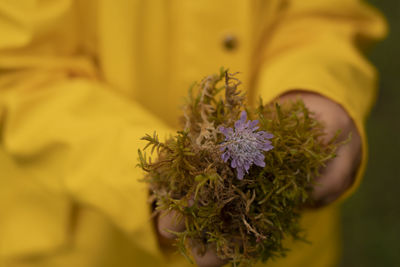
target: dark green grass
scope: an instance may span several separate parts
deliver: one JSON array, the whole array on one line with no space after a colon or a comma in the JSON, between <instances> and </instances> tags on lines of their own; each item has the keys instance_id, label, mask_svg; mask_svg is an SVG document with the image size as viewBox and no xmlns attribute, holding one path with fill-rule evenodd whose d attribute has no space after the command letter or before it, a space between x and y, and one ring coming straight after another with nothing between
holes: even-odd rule
<instances>
[{"instance_id":1,"label":"dark green grass","mask_svg":"<svg viewBox=\"0 0 400 267\"><path fill-rule=\"evenodd\" d=\"M340 267L372 267L379 266L388 267L400 266L400 0L388 0L384 1L370 0L369 2L381 10L388 20L390 27L390 33L387 39L377 45L371 53L370 58L380 71L380 86L379 97L368 121L367 128L369 138L370 150L369 162L364 180L358 191L343 205L343 257Z\"/></svg>"}]
</instances>

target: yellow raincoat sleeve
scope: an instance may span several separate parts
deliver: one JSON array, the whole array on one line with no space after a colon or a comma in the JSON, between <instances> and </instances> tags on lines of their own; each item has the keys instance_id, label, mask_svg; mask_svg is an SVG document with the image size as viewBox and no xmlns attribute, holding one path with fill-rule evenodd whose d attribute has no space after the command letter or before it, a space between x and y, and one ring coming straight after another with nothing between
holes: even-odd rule
<instances>
[{"instance_id":1,"label":"yellow raincoat sleeve","mask_svg":"<svg viewBox=\"0 0 400 267\"><path fill-rule=\"evenodd\" d=\"M386 25L384 19L377 11L358 0L294 0L290 1L282 1L281 11L277 13L269 34L266 38L261 55L262 62L257 87L264 100L270 100L290 90L303 90L315 92L325 96L342 105L343 107L353 119L361 135L363 144L363 151L362 162L355 181L350 189L343 195L341 199L345 198L354 191L360 181L366 165L367 153L366 135L364 128L365 119L376 97L376 69L362 56L362 50L368 47L372 41L382 38L386 33Z\"/></svg>"},{"instance_id":2,"label":"yellow raincoat sleeve","mask_svg":"<svg viewBox=\"0 0 400 267\"><path fill-rule=\"evenodd\" d=\"M36 253L57 249L70 235L69 231L74 223L72 203L91 207L110 218L115 224L127 232L140 247L154 252L157 248L152 230L146 185L138 181L144 174L139 168L135 168L138 148L144 145L139 139L156 128L162 140L170 130L138 104L117 94L112 87L99 79L96 68L89 57L80 51L79 37L74 30L78 22L69 1L51 1L44 5L31 1L0 1L0 218L0 261L2 256Z\"/></svg>"}]
</instances>

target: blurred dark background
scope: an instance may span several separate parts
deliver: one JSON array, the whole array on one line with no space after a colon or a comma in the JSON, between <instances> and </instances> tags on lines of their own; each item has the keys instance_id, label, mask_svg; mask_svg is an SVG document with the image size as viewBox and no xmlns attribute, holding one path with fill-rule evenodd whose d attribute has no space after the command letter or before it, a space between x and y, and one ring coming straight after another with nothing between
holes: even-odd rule
<instances>
[{"instance_id":1,"label":"blurred dark background","mask_svg":"<svg viewBox=\"0 0 400 267\"><path fill-rule=\"evenodd\" d=\"M382 42L375 46L369 57L378 69L380 73L380 89L378 99L369 119L367 125L370 149L369 154L369 162L364 180L357 192L343 205L343 257L340 267L355 267L359 266L366 267L383 267L400 266L400 84L399 79L400 71L400 0L369 0L369 2L384 13L388 21L390 29L389 36Z\"/></svg>"}]
</instances>

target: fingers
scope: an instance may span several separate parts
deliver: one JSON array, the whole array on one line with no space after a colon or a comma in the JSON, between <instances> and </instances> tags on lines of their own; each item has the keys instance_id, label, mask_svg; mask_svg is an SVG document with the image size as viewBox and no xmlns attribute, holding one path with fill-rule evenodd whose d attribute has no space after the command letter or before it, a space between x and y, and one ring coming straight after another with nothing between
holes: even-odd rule
<instances>
[{"instance_id":1,"label":"fingers","mask_svg":"<svg viewBox=\"0 0 400 267\"><path fill-rule=\"evenodd\" d=\"M185 230L185 224L181 214L177 214L179 213L175 211L162 211L159 215L157 220L157 226L159 234L164 238L173 240L175 237L175 235L169 231L177 232L181 232ZM189 198L188 202L188 206L190 207L194 204L194 200Z\"/></svg>"},{"instance_id":2,"label":"fingers","mask_svg":"<svg viewBox=\"0 0 400 267\"><path fill-rule=\"evenodd\" d=\"M158 221L157 226L159 234L164 238L173 240L176 236L174 234L168 231L169 230L176 232L179 232L184 231L185 227L184 221L183 220L179 220L179 215L174 211L169 211L171 212L164 211L166 212L161 212L161 213L158 217Z\"/></svg>"},{"instance_id":3,"label":"fingers","mask_svg":"<svg viewBox=\"0 0 400 267\"><path fill-rule=\"evenodd\" d=\"M193 245L192 251L192 255L198 267L219 267L224 265L228 263L228 260L223 260L218 257L216 253L216 249L215 246L210 246L206 251L204 255L201 255L201 254L198 247L194 246Z\"/></svg>"},{"instance_id":4,"label":"fingers","mask_svg":"<svg viewBox=\"0 0 400 267\"><path fill-rule=\"evenodd\" d=\"M361 148L361 138L353 121L342 106L327 98L318 94L301 91L293 91L281 96L279 100L293 100L301 98L309 110L315 113L317 119L324 123L326 135L321 140L328 141L335 136L339 129L341 132L338 141L345 141L351 133L351 140L338 148L336 158L328 162L327 167L323 169L320 176L316 180L316 186L314 187L313 198L316 202L317 206L327 205L336 199L351 186L354 181L355 175L361 161L361 157L362 153Z\"/></svg>"},{"instance_id":5,"label":"fingers","mask_svg":"<svg viewBox=\"0 0 400 267\"><path fill-rule=\"evenodd\" d=\"M327 205L335 200L349 188L354 181L356 172L360 164L362 151L361 150L361 138L355 125L351 118L341 106L336 103L323 101L314 100L306 103L307 106L317 114L324 123L326 135L323 140L328 142L340 129L341 133L337 141L345 141L351 133L350 141L340 146L336 152L337 156L332 160L328 162L326 167L321 171L321 175L316 180L316 184L314 188L313 197L317 206Z\"/></svg>"},{"instance_id":6,"label":"fingers","mask_svg":"<svg viewBox=\"0 0 400 267\"><path fill-rule=\"evenodd\" d=\"M163 212L158 216L157 227L158 232L161 239L161 244L164 249L169 250L172 248L171 245L176 236L168 230L175 232L180 232L185 230L185 226L184 221L179 219L179 215L174 211L168 212ZM201 254L199 250L199 246L196 246L196 244L192 244L192 255L198 267L219 267L229 262L227 261L221 260L216 254L215 246L210 246L206 251L204 255Z\"/></svg>"},{"instance_id":7,"label":"fingers","mask_svg":"<svg viewBox=\"0 0 400 267\"><path fill-rule=\"evenodd\" d=\"M315 201L317 206L327 205L335 200L350 187L353 182L361 160L361 144L356 139L354 141L344 145L338 149L336 158L329 162L327 166L316 180L316 184L312 196ZM352 137L359 140L358 137Z\"/></svg>"}]
</instances>

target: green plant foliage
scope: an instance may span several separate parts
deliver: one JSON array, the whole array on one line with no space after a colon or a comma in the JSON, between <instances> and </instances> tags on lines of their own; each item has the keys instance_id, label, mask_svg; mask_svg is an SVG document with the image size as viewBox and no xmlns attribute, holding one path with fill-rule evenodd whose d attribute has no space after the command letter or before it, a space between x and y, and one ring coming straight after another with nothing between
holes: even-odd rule
<instances>
[{"instance_id":1,"label":"green plant foliage","mask_svg":"<svg viewBox=\"0 0 400 267\"><path fill-rule=\"evenodd\" d=\"M139 150L139 166L147 173L144 179L149 185L152 197L157 203L156 212L171 210L178 212L180 220L184 221L186 228L183 232L175 233L177 248L181 253L190 258L189 248L193 241L200 247L200 253L204 253L209 245L216 247L217 255L223 259L227 259L235 266L250 266L260 260L264 262L272 258L285 256L288 251L282 243L285 238L304 239L304 232L300 228L299 221L303 207L313 202L310 197L315 178L328 160L334 157L338 144L333 140L324 144L321 138L324 134L322 124L316 120L301 101L280 104L276 103L264 105L261 98L257 108L253 109L245 105L245 97L238 88L240 81L232 74L221 68L220 74L208 76L190 89L187 102L184 108L183 129L164 142L160 142L156 133L143 137L147 144L144 150ZM217 129L221 126L232 127L244 109L250 119L259 121L259 131L266 131L275 135L271 140L274 149L264 152L265 160L265 167L252 166L242 180L237 179L234 169L221 158L221 145L226 137ZM145 153L145 149L156 152L156 160L152 161Z\"/></svg>"}]
</instances>

